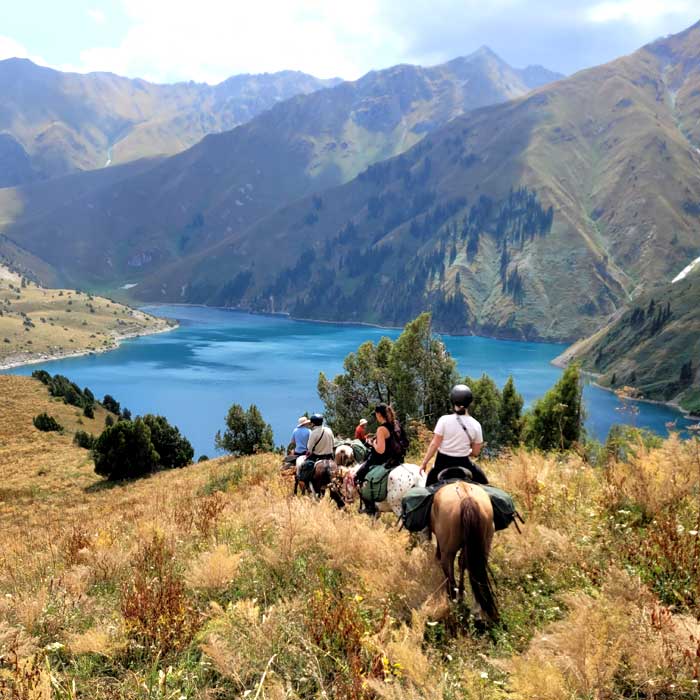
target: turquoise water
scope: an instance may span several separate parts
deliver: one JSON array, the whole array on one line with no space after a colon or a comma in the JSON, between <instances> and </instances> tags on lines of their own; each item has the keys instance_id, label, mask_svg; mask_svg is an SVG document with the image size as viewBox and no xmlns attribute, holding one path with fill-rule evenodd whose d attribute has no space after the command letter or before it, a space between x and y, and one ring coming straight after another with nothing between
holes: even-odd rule
<instances>
[{"instance_id":1,"label":"turquoise water","mask_svg":"<svg viewBox=\"0 0 700 700\"><path fill-rule=\"evenodd\" d=\"M235 311L194 307L156 306L145 309L153 314L179 319L181 326L174 331L127 341L117 350L105 354L66 359L9 370L16 374L29 374L37 368L65 375L81 386L90 387L99 398L109 392L134 414L155 413L164 415L192 441L197 454L215 455L214 436L232 403L257 404L266 420L272 424L276 442L286 444L299 414L323 410L315 390L319 371L333 376L341 370L344 357L366 340L377 340L384 335L396 337L400 331L354 326L293 321L284 317L252 315ZM563 345L502 341L478 337L444 337L447 346L462 373L477 377L484 371L502 385L511 373L527 404L543 394L561 375L549 362L564 349ZM678 420L679 427L688 421L668 407L638 403L639 415L620 413L621 404L613 394L588 385L585 391L589 432L601 440L614 422L631 422L666 435L666 422Z\"/></svg>"}]
</instances>

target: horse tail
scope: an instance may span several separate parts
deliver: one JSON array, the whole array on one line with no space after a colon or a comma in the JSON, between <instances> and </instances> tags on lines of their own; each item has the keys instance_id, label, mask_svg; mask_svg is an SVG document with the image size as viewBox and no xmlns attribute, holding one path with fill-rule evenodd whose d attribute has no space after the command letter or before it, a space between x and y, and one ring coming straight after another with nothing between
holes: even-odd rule
<instances>
[{"instance_id":1,"label":"horse tail","mask_svg":"<svg viewBox=\"0 0 700 700\"><path fill-rule=\"evenodd\" d=\"M477 602L492 621L497 621L499 616L497 601L488 566L488 553L487 548L489 523L482 514L475 499L468 495L461 503L461 519L463 531L463 546L461 560L461 567L466 566L474 596Z\"/></svg>"}]
</instances>

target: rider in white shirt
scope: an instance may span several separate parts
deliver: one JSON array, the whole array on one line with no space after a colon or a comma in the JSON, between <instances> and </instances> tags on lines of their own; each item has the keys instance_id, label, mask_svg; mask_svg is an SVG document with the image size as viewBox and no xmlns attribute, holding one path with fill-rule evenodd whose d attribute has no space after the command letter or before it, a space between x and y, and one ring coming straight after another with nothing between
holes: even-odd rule
<instances>
[{"instance_id":1,"label":"rider in white shirt","mask_svg":"<svg viewBox=\"0 0 700 700\"><path fill-rule=\"evenodd\" d=\"M465 385L461 384L453 387L449 397L455 413L442 416L438 421L434 430L434 435L423 460L421 468L425 472L432 457L437 453L433 468L429 471L426 486L437 482L439 473L445 469L452 467L462 467L471 471L474 482L488 484L488 479L481 469L471 461L470 457L477 457L482 449L484 442L481 424L467 412L473 398L472 391Z\"/></svg>"}]
</instances>

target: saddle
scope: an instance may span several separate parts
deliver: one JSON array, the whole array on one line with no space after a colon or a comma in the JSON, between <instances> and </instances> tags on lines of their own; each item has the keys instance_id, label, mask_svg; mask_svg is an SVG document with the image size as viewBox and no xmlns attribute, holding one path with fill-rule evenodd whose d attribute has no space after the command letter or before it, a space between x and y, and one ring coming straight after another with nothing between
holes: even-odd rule
<instances>
[{"instance_id":1,"label":"saddle","mask_svg":"<svg viewBox=\"0 0 700 700\"><path fill-rule=\"evenodd\" d=\"M411 532L419 532L430 526L430 516L434 495L444 486L459 481L467 481L473 484L471 472L467 469L460 467L450 467L439 472L437 483L427 487L416 486L409 490L402 500L402 508L401 519L404 527ZM517 510L514 500L509 494L502 490L489 485L478 484L489 496L493 510L494 527L496 531L504 529L514 522L519 533L518 519L523 524L524 520Z\"/></svg>"}]
</instances>

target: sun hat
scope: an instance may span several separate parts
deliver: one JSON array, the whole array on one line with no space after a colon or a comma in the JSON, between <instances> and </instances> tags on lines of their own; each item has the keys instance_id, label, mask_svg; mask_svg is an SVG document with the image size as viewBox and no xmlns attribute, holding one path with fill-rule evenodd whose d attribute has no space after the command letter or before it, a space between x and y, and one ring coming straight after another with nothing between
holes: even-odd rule
<instances>
[{"instance_id":1,"label":"sun hat","mask_svg":"<svg viewBox=\"0 0 700 700\"><path fill-rule=\"evenodd\" d=\"M360 425L366 425L368 421L366 419L362 418L359 422Z\"/></svg>"},{"instance_id":2,"label":"sun hat","mask_svg":"<svg viewBox=\"0 0 700 700\"><path fill-rule=\"evenodd\" d=\"M309 419L305 416L301 416L298 420L297 425L297 427L301 427L309 423Z\"/></svg>"}]
</instances>

